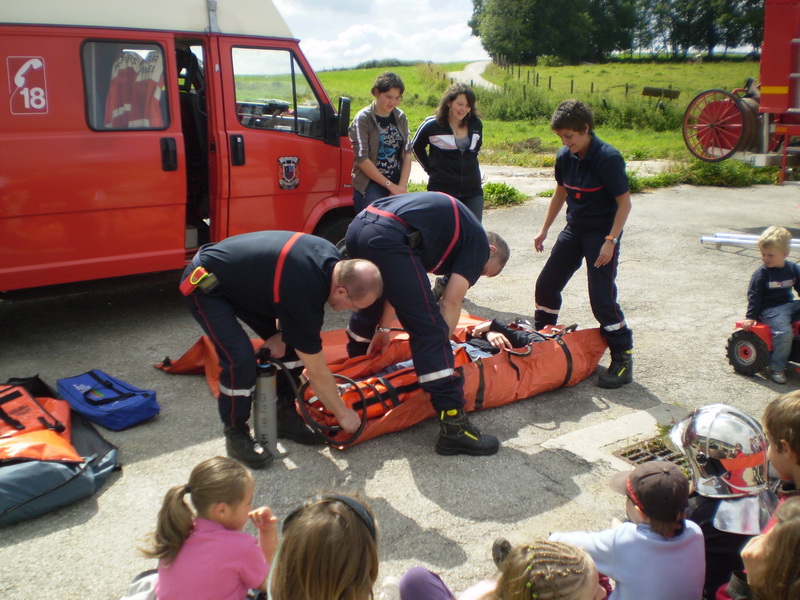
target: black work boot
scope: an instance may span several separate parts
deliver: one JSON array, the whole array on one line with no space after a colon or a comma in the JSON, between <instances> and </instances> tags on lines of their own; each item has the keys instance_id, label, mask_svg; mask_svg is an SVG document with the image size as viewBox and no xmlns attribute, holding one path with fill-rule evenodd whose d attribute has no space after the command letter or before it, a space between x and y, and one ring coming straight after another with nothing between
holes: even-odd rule
<instances>
[{"instance_id":1,"label":"black work boot","mask_svg":"<svg viewBox=\"0 0 800 600\"><path fill-rule=\"evenodd\" d=\"M498 452L500 443L497 438L489 435L481 434L477 427L471 425L463 408L440 411L439 415L440 421L440 434L435 449L438 454L445 455L467 454L472 455L492 455Z\"/></svg>"},{"instance_id":2,"label":"black work boot","mask_svg":"<svg viewBox=\"0 0 800 600\"><path fill-rule=\"evenodd\" d=\"M607 389L617 389L628 383L633 382L632 373L633 362L632 357L632 350L626 350L624 351L616 351L611 354L612 359L607 372L599 377L597 386Z\"/></svg>"},{"instance_id":3,"label":"black work boot","mask_svg":"<svg viewBox=\"0 0 800 600\"><path fill-rule=\"evenodd\" d=\"M253 439L248 426L227 426L224 431L226 439L226 449L228 456L237 460L249 467L255 469L265 468L273 461L273 457L269 450Z\"/></svg>"},{"instance_id":4,"label":"black work boot","mask_svg":"<svg viewBox=\"0 0 800 600\"><path fill-rule=\"evenodd\" d=\"M299 444L313 446L320 445L324 443L321 437L311 430L305 423L295 409L293 399L291 398L278 398L277 411L277 434L279 439L289 439Z\"/></svg>"}]
</instances>

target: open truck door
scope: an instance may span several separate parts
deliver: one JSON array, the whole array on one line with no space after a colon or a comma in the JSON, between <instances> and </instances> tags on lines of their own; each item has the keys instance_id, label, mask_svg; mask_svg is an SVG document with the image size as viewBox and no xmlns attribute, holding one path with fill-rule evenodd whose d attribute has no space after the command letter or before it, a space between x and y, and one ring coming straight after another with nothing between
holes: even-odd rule
<instances>
[{"instance_id":1,"label":"open truck door","mask_svg":"<svg viewBox=\"0 0 800 600\"><path fill-rule=\"evenodd\" d=\"M229 75L221 78L224 119L224 130L217 135L227 145L227 163L223 168L228 168L227 236L255 230L282 229L311 232L318 219L315 214L328 203L333 205L341 202L342 178L350 173L343 173L338 123L328 97L295 45L281 40L264 40L222 36L218 38L218 61L221 71Z\"/></svg>"}]
</instances>

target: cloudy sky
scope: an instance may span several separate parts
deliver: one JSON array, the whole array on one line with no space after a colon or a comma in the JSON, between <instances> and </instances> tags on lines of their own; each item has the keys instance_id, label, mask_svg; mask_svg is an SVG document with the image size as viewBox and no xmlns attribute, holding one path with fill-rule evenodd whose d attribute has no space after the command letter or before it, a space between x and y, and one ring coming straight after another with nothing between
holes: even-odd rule
<instances>
[{"instance_id":1,"label":"cloudy sky","mask_svg":"<svg viewBox=\"0 0 800 600\"><path fill-rule=\"evenodd\" d=\"M315 70L354 66L367 60L387 58L430 60L436 62L470 61L488 58L478 39L472 36L467 23L472 14L473 0L273 0L295 37L300 39L301 48Z\"/></svg>"}]
</instances>

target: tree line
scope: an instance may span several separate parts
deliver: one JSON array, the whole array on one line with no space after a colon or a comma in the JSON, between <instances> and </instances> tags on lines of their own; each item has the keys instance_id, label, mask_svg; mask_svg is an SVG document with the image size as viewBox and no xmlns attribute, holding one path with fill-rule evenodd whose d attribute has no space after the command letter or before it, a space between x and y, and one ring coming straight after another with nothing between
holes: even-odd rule
<instances>
[{"instance_id":1,"label":"tree line","mask_svg":"<svg viewBox=\"0 0 800 600\"><path fill-rule=\"evenodd\" d=\"M486 51L495 59L502 59L514 64L535 64L541 56L553 56L568 64L577 64L583 61L597 62L608 58L612 53L638 50L658 54L665 54L676 59L686 58L690 52L699 51L713 57L718 47L726 49L747 46L757 49L763 41L764 0L473 0L473 15L469 22L474 35L479 36Z\"/></svg>"}]
</instances>

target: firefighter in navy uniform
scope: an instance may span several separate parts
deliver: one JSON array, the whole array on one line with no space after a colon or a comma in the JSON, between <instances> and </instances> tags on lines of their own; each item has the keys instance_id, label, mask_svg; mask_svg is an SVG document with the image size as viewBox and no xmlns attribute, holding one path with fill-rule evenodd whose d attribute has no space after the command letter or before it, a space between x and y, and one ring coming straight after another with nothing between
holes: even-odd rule
<instances>
[{"instance_id":1,"label":"firefighter in navy uniform","mask_svg":"<svg viewBox=\"0 0 800 600\"><path fill-rule=\"evenodd\" d=\"M323 355L320 335L326 301L335 310L358 310L374 303L383 291L379 270L366 260L344 260L332 244L317 236L283 231L264 231L233 236L217 243L203 245L185 270L181 285L187 306L216 348L221 366L218 408L224 427L228 455L253 468L263 468L272 461L271 453L252 439L248 425L257 373L256 358L248 335L239 321L248 325L263 339L272 356L280 358L296 377L304 366L309 379L322 403L334 414L345 431L357 431L361 418L342 402ZM319 438L305 426L294 407L294 395L285 373L279 369L277 382L278 404L278 436L307 444L320 443ZM204 277L198 267L204 269L217 282L215 286L203 286ZM186 279L200 280L199 289L187 290Z\"/></svg>"},{"instance_id":2,"label":"firefighter in navy uniform","mask_svg":"<svg viewBox=\"0 0 800 600\"><path fill-rule=\"evenodd\" d=\"M448 195L436 192L422 192L394 196L377 200L356 216L347 231L346 243L349 256L370 260L380 268L384 284L384 298L352 316L347 330L349 338L348 351L352 357L379 350L389 343L389 327L396 316L409 336L414 365L422 388L431 395L431 401L440 419L440 433L436 446L437 453L447 455L457 454L488 455L498 452L499 442L496 437L483 434L469 422L464 410L463 379L454 369L454 359L449 339L458 321L465 293L483 275L494 277L504 268L509 256L508 245L496 234L487 232L465 205ZM431 290L426 273L450 276L438 307Z\"/></svg>"},{"instance_id":3,"label":"firefighter in navy uniform","mask_svg":"<svg viewBox=\"0 0 800 600\"><path fill-rule=\"evenodd\" d=\"M607 372L600 376L598 386L605 388L618 388L632 381L632 335L617 300L616 276L622 232L631 208L630 192L623 159L619 152L595 136L593 130L593 114L588 106L577 100L568 100L561 103L552 116L551 126L564 145L557 154L555 172L557 187L551 199L542 228L534 241L535 250L541 253L549 229L566 201L566 226L559 235L548 259L536 282L534 323L537 330L549 324L556 325L562 301L561 293L584 259L586 260L591 308L611 351L611 362Z\"/></svg>"}]
</instances>

